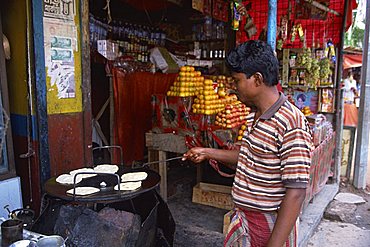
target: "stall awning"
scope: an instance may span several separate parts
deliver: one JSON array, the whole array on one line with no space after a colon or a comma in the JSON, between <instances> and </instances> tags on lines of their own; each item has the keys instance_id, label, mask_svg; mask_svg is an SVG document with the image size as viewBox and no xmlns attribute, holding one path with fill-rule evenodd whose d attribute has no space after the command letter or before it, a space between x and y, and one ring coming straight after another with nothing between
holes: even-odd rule
<instances>
[{"instance_id":1,"label":"stall awning","mask_svg":"<svg viewBox=\"0 0 370 247\"><path fill-rule=\"evenodd\" d=\"M343 57L343 69L346 69L356 67L361 67L362 65L362 54L344 54Z\"/></svg>"}]
</instances>

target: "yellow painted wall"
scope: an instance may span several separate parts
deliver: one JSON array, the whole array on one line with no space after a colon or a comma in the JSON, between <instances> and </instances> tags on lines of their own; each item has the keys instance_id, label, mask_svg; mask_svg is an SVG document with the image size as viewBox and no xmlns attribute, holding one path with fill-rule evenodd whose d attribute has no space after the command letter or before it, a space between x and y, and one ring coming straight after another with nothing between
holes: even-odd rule
<instances>
[{"instance_id":1,"label":"yellow painted wall","mask_svg":"<svg viewBox=\"0 0 370 247\"><path fill-rule=\"evenodd\" d=\"M27 76L26 29L27 21L26 6L26 1L22 0L13 0L11 1L1 1L1 7L3 32L9 40L11 48L11 60L6 61L7 76L9 91L9 95L10 113L16 114L27 115Z\"/></svg>"},{"instance_id":2,"label":"yellow painted wall","mask_svg":"<svg viewBox=\"0 0 370 247\"><path fill-rule=\"evenodd\" d=\"M48 114L74 113L78 112L82 112L82 100L81 77L82 70L81 61L81 46L80 37L81 33L80 24L80 0L75 1L76 12L74 20L74 23L68 22L68 21L63 24L63 21L59 21L55 22L55 20L50 21L44 18L44 32L45 38L44 42L45 46L45 52L46 56L45 61L46 70L47 90L47 106ZM50 71L50 62L48 62L50 51L50 42L49 37L53 36L53 31L55 36L62 36L70 35L73 31L75 34L75 40L76 44L75 48L73 52L74 58L74 63L75 97L71 98L60 98L58 94L58 89L55 83L52 87L51 82L52 78L48 71ZM50 27L55 28L50 32Z\"/></svg>"}]
</instances>

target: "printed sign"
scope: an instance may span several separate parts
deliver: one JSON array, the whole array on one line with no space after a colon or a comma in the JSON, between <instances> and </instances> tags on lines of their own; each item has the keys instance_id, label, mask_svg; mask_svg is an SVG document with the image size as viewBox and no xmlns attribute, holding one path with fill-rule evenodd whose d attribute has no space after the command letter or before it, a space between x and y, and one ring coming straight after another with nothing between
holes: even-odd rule
<instances>
[{"instance_id":1,"label":"printed sign","mask_svg":"<svg viewBox=\"0 0 370 247\"><path fill-rule=\"evenodd\" d=\"M78 49L74 25L59 19L52 19L48 18L44 21L45 39L45 59L47 70L47 74L50 78L50 87L56 87L57 91L57 98L59 99L76 98L75 65L75 53Z\"/></svg>"},{"instance_id":2,"label":"printed sign","mask_svg":"<svg viewBox=\"0 0 370 247\"><path fill-rule=\"evenodd\" d=\"M73 54L72 50L62 49L51 49L50 53L51 55L51 61L55 62L56 61L71 62L73 58Z\"/></svg>"},{"instance_id":3,"label":"printed sign","mask_svg":"<svg viewBox=\"0 0 370 247\"><path fill-rule=\"evenodd\" d=\"M70 20L74 20L75 12L75 0L44 0L44 17L49 17L59 19Z\"/></svg>"},{"instance_id":4,"label":"printed sign","mask_svg":"<svg viewBox=\"0 0 370 247\"><path fill-rule=\"evenodd\" d=\"M51 48L57 48L68 49L72 49L72 39L68 37L60 37L54 36L52 37L51 38Z\"/></svg>"}]
</instances>

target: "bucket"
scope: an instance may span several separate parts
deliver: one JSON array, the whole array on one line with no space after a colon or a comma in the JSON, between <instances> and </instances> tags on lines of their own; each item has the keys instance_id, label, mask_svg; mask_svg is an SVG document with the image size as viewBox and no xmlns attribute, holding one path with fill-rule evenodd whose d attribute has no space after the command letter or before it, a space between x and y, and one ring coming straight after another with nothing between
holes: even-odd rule
<instances>
[{"instance_id":1,"label":"bucket","mask_svg":"<svg viewBox=\"0 0 370 247\"><path fill-rule=\"evenodd\" d=\"M10 219L12 220L7 220L2 223L1 226L2 246L6 246L6 247L19 240L23 240L23 222L20 220L14 219Z\"/></svg>"},{"instance_id":2,"label":"bucket","mask_svg":"<svg viewBox=\"0 0 370 247\"><path fill-rule=\"evenodd\" d=\"M63 238L63 237L56 235L52 235L50 236L46 236L42 238L37 241L37 246L40 247L65 247L65 241Z\"/></svg>"}]
</instances>

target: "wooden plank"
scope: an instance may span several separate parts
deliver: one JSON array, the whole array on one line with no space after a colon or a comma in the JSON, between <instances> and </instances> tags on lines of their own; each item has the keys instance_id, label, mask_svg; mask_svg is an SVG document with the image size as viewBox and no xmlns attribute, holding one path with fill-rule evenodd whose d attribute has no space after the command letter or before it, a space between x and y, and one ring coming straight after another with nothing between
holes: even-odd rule
<instances>
[{"instance_id":1,"label":"wooden plank","mask_svg":"<svg viewBox=\"0 0 370 247\"><path fill-rule=\"evenodd\" d=\"M151 148L154 150L159 150L169 152L177 153L181 154L186 152L188 149L186 145L185 144L185 137L177 135L170 133L146 133L146 146Z\"/></svg>"},{"instance_id":2,"label":"wooden plank","mask_svg":"<svg viewBox=\"0 0 370 247\"><path fill-rule=\"evenodd\" d=\"M226 186L220 185L216 185L201 183L200 183L193 187L193 191L192 202L201 204L229 210L233 208L234 207L233 202L231 196L231 188L229 189L229 193L223 193L228 190L222 187L228 187ZM220 192L219 190L218 192L216 188L219 186ZM211 190L206 190L209 189Z\"/></svg>"},{"instance_id":3,"label":"wooden plank","mask_svg":"<svg viewBox=\"0 0 370 247\"><path fill-rule=\"evenodd\" d=\"M149 132L145 133L145 135L146 147L151 148L152 148L153 144L153 139L152 141L153 135L155 133Z\"/></svg>"},{"instance_id":4,"label":"wooden plank","mask_svg":"<svg viewBox=\"0 0 370 247\"><path fill-rule=\"evenodd\" d=\"M150 162L157 161L158 159L158 151L156 150L148 149L148 162ZM151 164L149 165L150 169L151 169L159 173L159 164Z\"/></svg>"},{"instance_id":5,"label":"wooden plank","mask_svg":"<svg viewBox=\"0 0 370 247\"><path fill-rule=\"evenodd\" d=\"M201 182L200 184L199 182L200 189L207 191L219 192L220 193L231 194L231 187L229 186L214 184L205 183Z\"/></svg>"},{"instance_id":6,"label":"wooden plank","mask_svg":"<svg viewBox=\"0 0 370 247\"><path fill-rule=\"evenodd\" d=\"M159 175L161 176L160 187L160 194L165 202L166 200L167 202L167 162L160 162L159 165ZM158 151L158 160L161 161L166 160L167 156L166 152L162 151Z\"/></svg>"}]
</instances>

